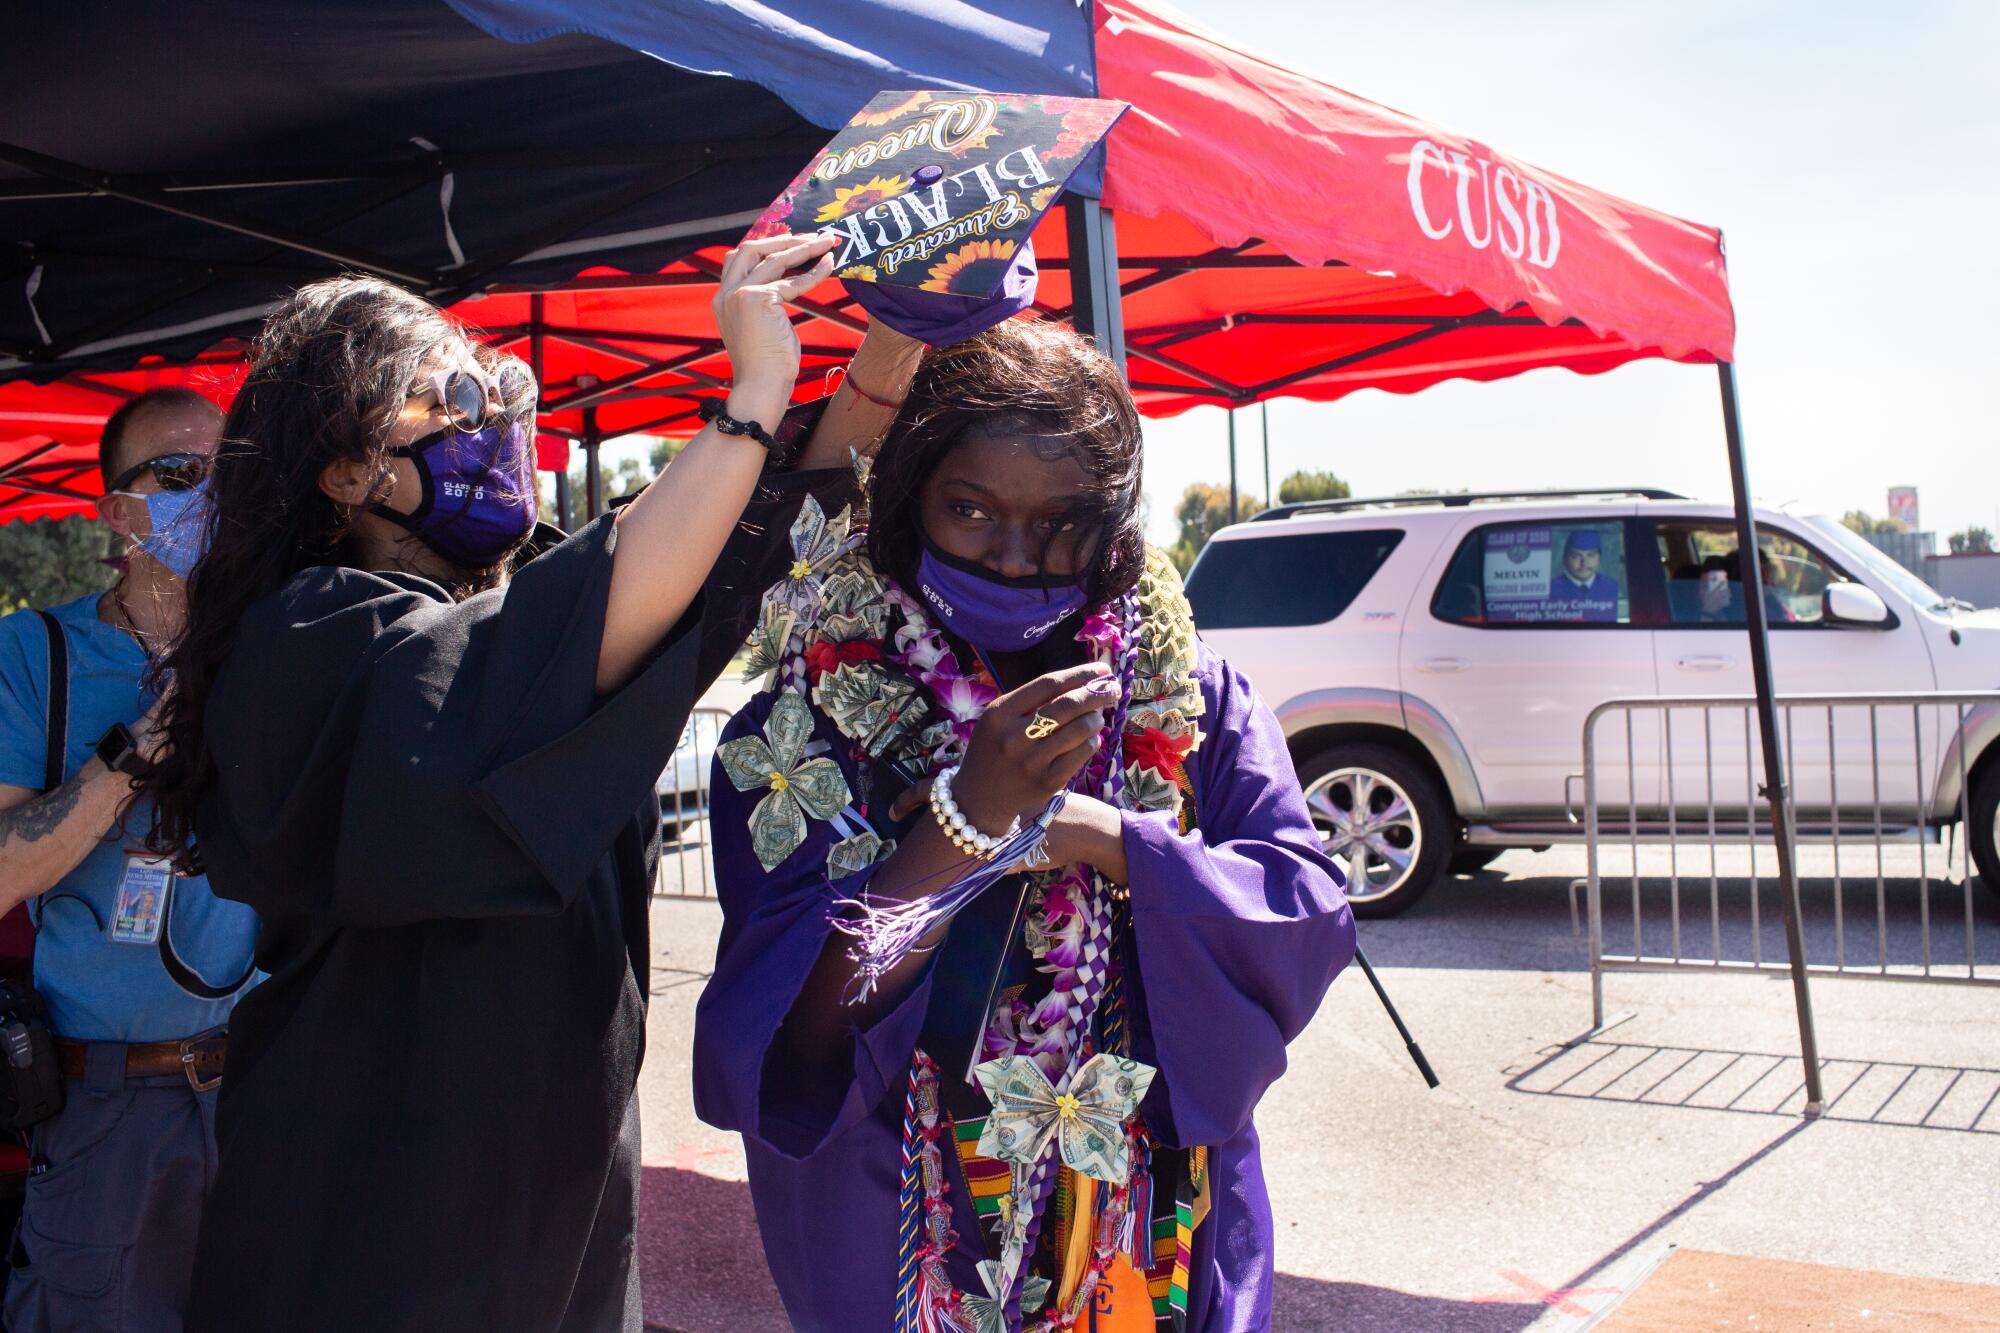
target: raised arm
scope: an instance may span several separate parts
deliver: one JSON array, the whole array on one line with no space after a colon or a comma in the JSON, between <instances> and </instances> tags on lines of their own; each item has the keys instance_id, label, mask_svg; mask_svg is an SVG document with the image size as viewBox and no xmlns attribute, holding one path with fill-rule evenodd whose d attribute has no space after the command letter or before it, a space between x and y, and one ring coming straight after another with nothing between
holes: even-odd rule
<instances>
[{"instance_id":1,"label":"raised arm","mask_svg":"<svg viewBox=\"0 0 2000 1333\"><path fill-rule=\"evenodd\" d=\"M909 388L924 350L924 345L878 321L872 321L839 386L805 444L797 465L802 469L847 467L851 452L870 455L888 431Z\"/></svg>"},{"instance_id":2,"label":"raised arm","mask_svg":"<svg viewBox=\"0 0 2000 1333\"><path fill-rule=\"evenodd\" d=\"M725 434L712 425L702 430L646 490L620 513L596 682L599 693L610 693L624 683L691 605L739 518L767 461L766 450L749 438ZM786 306L831 273L832 235L784 236L745 242L727 257L713 309L733 373L726 413L769 431L776 429L796 381L801 349Z\"/></svg>"}]
</instances>

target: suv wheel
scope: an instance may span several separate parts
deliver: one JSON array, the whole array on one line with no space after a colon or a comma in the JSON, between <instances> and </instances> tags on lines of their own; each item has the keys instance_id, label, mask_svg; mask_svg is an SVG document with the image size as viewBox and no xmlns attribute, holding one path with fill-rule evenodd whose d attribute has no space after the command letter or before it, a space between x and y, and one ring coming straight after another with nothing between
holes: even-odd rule
<instances>
[{"instance_id":1,"label":"suv wheel","mask_svg":"<svg viewBox=\"0 0 2000 1333\"><path fill-rule=\"evenodd\" d=\"M1347 874L1347 899L1358 917L1383 917L1402 912L1445 875L1455 839L1450 810L1437 783L1423 767L1390 747L1363 743L1338 746L1307 762L1300 774L1309 814L1322 837L1325 851Z\"/></svg>"},{"instance_id":2,"label":"suv wheel","mask_svg":"<svg viewBox=\"0 0 2000 1333\"><path fill-rule=\"evenodd\" d=\"M1969 828L1964 832L1980 877L1990 892L2000 895L2000 763L1988 764L1973 785L1968 811Z\"/></svg>"}]
</instances>

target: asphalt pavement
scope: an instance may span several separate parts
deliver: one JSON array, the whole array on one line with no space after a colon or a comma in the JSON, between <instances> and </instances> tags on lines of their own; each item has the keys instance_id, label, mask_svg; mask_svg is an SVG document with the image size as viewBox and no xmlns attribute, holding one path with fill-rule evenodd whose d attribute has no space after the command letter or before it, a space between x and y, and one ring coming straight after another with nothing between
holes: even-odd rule
<instances>
[{"instance_id":1,"label":"asphalt pavement","mask_svg":"<svg viewBox=\"0 0 2000 1333\"><path fill-rule=\"evenodd\" d=\"M1792 988L1785 977L1708 972L1614 973L1605 980L1611 1028L1592 1037L1587 947L1572 925L1570 883L1584 872L1581 852L1509 853L1481 874L1451 879L1402 917L1362 923L1362 944L1444 1082L1427 1091L1358 968L1341 976L1258 1113L1278 1233L1275 1327L1285 1330L1582 1330L1647 1275L1672 1246L1965 1282L2000 1282L1990 1223L2000 1190L2000 988L1855 977L1815 978L1812 986L1828 1108L1806 1120ZM646 1139L641 1253L649 1324L692 1333L785 1329L751 1214L739 1142L694 1119L688 1080L692 1017L720 921L712 901L656 902L654 1001L642 1088ZM1873 866L1844 889L1841 937L1834 938L1829 858L1807 852L1809 941L1862 967L1886 950L1893 966L1920 963L1920 918L1929 910L1935 963L1964 962L1965 896L1956 882L1924 890L1895 848L1878 903ZM1668 953L1678 897L1684 956L1704 956L1718 934L1730 959L1751 948L1749 886L1726 853L1713 892L1723 911L1711 927L1709 872L1640 853L1641 952ZM1975 884L1970 906L1976 962L2000 958L2000 898ZM1606 947L1629 950L1631 882L1606 884ZM1775 914L1758 926L1755 945L1782 961L1783 930Z\"/></svg>"}]
</instances>

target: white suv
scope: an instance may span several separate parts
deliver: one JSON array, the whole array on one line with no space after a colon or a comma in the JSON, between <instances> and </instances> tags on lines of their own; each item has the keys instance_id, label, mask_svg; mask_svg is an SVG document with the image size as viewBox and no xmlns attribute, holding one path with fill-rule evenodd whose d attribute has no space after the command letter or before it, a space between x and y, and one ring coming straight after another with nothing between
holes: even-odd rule
<instances>
[{"instance_id":1,"label":"white suv","mask_svg":"<svg viewBox=\"0 0 2000 1333\"><path fill-rule=\"evenodd\" d=\"M1188 592L1202 636L1249 675L1285 727L1313 817L1349 873L1351 901L1362 916L1400 912L1448 872L1475 870L1505 849L1576 840L1567 778L1580 770L1584 719L1596 704L1618 697L1752 692L1732 511L1661 491L1639 489L1318 502L1280 507L1215 534L1188 577ZM2000 684L2000 615L1951 603L1835 520L1758 510L1776 686L1786 694L1990 689ZM1883 739L1884 806L1932 828L1957 818L1960 795L1949 708ZM2000 775L2000 718L1980 709L1967 716L1972 846L1984 882L2000 887L1995 821ZM1635 738L1628 764L1621 729L1601 787L1603 805L1663 810L1658 736ZM1799 737L1792 750L1800 810L1829 801L1825 738ZM1712 741L1717 768L1742 772L1747 738L1723 727Z\"/></svg>"}]
</instances>

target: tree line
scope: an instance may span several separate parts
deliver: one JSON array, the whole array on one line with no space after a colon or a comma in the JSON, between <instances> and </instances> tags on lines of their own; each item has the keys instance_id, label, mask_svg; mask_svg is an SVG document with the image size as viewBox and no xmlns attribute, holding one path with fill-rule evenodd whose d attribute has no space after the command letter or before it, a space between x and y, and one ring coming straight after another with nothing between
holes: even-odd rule
<instances>
[{"instance_id":1,"label":"tree line","mask_svg":"<svg viewBox=\"0 0 2000 1333\"><path fill-rule=\"evenodd\" d=\"M1232 523L1248 520L1268 506L1254 494L1238 493L1235 515L1230 514L1230 493L1227 485L1199 482L1187 487L1175 512L1180 534L1166 552L1184 575L1213 534ZM1330 471L1301 469L1285 477L1278 487L1278 504L1351 498L1351 486Z\"/></svg>"}]
</instances>

